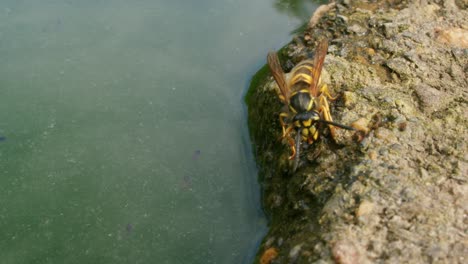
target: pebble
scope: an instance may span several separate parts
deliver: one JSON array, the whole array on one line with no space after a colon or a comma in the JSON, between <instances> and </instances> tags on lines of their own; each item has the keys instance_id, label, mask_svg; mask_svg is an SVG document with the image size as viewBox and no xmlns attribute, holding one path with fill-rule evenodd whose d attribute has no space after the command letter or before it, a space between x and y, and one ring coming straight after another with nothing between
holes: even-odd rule
<instances>
[{"instance_id":1,"label":"pebble","mask_svg":"<svg viewBox=\"0 0 468 264\"><path fill-rule=\"evenodd\" d=\"M369 124L369 120L365 118L360 118L351 124L352 127L359 131L362 131L367 134L369 131L369 127L368 129Z\"/></svg>"},{"instance_id":2,"label":"pebble","mask_svg":"<svg viewBox=\"0 0 468 264\"><path fill-rule=\"evenodd\" d=\"M446 100L442 99L447 97L446 96L443 92L442 92L434 88L429 86L426 84L421 83L415 86L414 89L418 98L419 98L423 107L423 110L427 113L431 113L439 109L444 105Z\"/></svg>"},{"instance_id":3,"label":"pebble","mask_svg":"<svg viewBox=\"0 0 468 264\"><path fill-rule=\"evenodd\" d=\"M443 29L439 28L434 29L436 36L436 40L441 43L447 44L454 47L464 48L468 48L468 31L467 29L459 28L447 28Z\"/></svg>"},{"instance_id":4,"label":"pebble","mask_svg":"<svg viewBox=\"0 0 468 264\"><path fill-rule=\"evenodd\" d=\"M375 131L375 134L376 138L384 140L389 143L396 142L397 140L396 136L394 135L392 131L386 128L380 127Z\"/></svg>"},{"instance_id":5,"label":"pebble","mask_svg":"<svg viewBox=\"0 0 468 264\"><path fill-rule=\"evenodd\" d=\"M386 65L391 69L397 73L401 77L406 77L411 76L412 72L412 71L409 66L407 61L405 59L398 57L396 58L394 58L387 61Z\"/></svg>"},{"instance_id":6,"label":"pebble","mask_svg":"<svg viewBox=\"0 0 468 264\"><path fill-rule=\"evenodd\" d=\"M345 16L341 15L337 15L338 18L343 19L341 20L345 23L347 23L349 19Z\"/></svg>"},{"instance_id":7,"label":"pebble","mask_svg":"<svg viewBox=\"0 0 468 264\"><path fill-rule=\"evenodd\" d=\"M375 204L369 201L365 200L361 202L355 213L356 215L356 217L358 217L362 216L367 215L373 212L375 205Z\"/></svg>"},{"instance_id":8,"label":"pebble","mask_svg":"<svg viewBox=\"0 0 468 264\"><path fill-rule=\"evenodd\" d=\"M371 143L371 140L368 138L372 136L370 136L368 137L364 137L359 144L361 148L366 149L368 148ZM371 133L372 135L372 132Z\"/></svg>"},{"instance_id":9,"label":"pebble","mask_svg":"<svg viewBox=\"0 0 468 264\"><path fill-rule=\"evenodd\" d=\"M357 264L362 263L361 259L361 255L355 244L353 242L346 240L340 240L334 244L332 248L332 252L335 262L335 263L344 264Z\"/></svg>"},{"instance_id":10,"label":"pebble","mask_svg":"<svg viewBox=\"0 0 468 264\"><path fill-rule=\"evenodd\" d=\"M343 91L343 97L345 107L349 108L356 104L357 98L355 93L349 91L345 91L344 93Z\"/></svg>"},{"instance_id":11,"label":"pebble","mask_svg":"<svg viewBox=\"0 0 468 264\"><path fill-rule=\"evenodd\" d=\"M271 247L271 246L274 242L275 241L275 237L270 237L265 243L265 247Z\"/></svg>"},{"instance_id":12,"label":"pebble","mask_svg":"<svg viewBox=\"0 0 468 264\"><path fill-rule=\"evenodd\" d=\"M398 26L394 23L383 23L384 33L387 38L391 38L392 37L398 33Z\"/></svg>"},{"instance_id":13,"label":"pebble","mask_svg":"<svg viewBox=\"0 0 468 264\"><path fill-rule=\"evenodd\" d=\"M281 236L279 239L278 237L277 244L280 248L283 244L284 240Z\"/></svg>"},{"instance_id":14,"label":"pebble","mask_svg":"<svg viewBox=\"0 0 468 264\"><path fill-rule=\"evenodd\" d=\"M302 244L297 244L299 245L294 246L291 250L289 254L289 258L294 261L298 256L302 246Z\"/></svg>"},{"instance_id":15,"label":"pebble","mask_svg":"<svg viewBox=\"0 0 468 264\"><path fill-rule=\"evenodd\" d=\"M400 52L401 50L401 49L398 45L398 44L392 41L385 39L381 42L381 44L379 48L382 50L387 52L391 54L395 54Z\"/></svg>"},{"instance_id":16,"label":"pebble","mask_svg":"<svg viewBox=\"0 0 468 264\"><path fill-rule=\"evenodd\" d=\"M367 29L357 24L354 24L348 27L348 31L349 31L361 36L366 34L367 33Z\"/></svg>"},{"instance_id":17,"label":"pebble","mask_svg":"<svg viewBox=\"0 0 468 264\"><path fill-rule=\"evenodd\" d=\"M376 160L377 158L377 152L372 150L368 152L368 157L372 160Z\"/></svg>"}]
</instances>

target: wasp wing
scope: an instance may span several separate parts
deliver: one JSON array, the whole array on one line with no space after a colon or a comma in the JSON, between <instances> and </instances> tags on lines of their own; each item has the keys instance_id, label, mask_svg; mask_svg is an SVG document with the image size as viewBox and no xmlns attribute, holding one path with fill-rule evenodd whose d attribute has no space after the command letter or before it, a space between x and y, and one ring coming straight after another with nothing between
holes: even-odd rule
<instances>
[{"instance_id":1,"label":"wasp wing","mask_svg":"<svg viewBox=\"0 0 468 264\"><path fill-rule=\"evenodd\" d=\"M286 83L285 76L280 64L278 57L276 52L269 52L267 56L267 61L271 72L275 80L279 87L281 93L279 96L282 102L287 105L289 100L289 89Z\"/></svg>"},{"instance_id":2,"label":"wasp wing","mask_svg":"<svg viewBox=\"0 0 468 264\"><path fill-rule=\"evenodd\" d=\"M325 57L327 53L328 49L328 42L325 38L321 40L316 48L315 55L313 61L313 69L311 73L312 80L310 84L310 92L312 96L317 97L318 95L319 89L320 77Z\"/></svg>"}]
</instances>

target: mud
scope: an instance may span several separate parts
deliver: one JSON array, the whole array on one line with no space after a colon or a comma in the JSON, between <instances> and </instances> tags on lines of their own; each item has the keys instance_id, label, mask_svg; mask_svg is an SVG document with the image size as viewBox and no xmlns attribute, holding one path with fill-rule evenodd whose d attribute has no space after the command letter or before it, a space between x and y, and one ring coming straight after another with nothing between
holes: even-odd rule
<instances>
[{"instance_id":1,"label":"mud","mask_svg":"<svg viewBox=\"0 0 468 264\"><path fill-rule=\"evenodd\" d=\"M247 98L249 109L249 123L263 191L263 206L270 218L270 230L260 246L256 263L465 263L468 256L468 163L467 144L468 42L468 10L465 1L372 1L337 1L336 6L323 15L313 27L302 32L278 53L285 72L313 52L317 38L328 37L330 44L322 76L338 99L330 104L334 121L354 126L358 131L338 130L337 143L331 141L325 128L320 140L311 146L303 146L299 169L293 174L287 145L281 142L281 127L277 118L282 106L275 92L277 88L266 67L262 68L253 79ZM270 257L262 257L266 251Z\"/></svg>"}]
</instances>

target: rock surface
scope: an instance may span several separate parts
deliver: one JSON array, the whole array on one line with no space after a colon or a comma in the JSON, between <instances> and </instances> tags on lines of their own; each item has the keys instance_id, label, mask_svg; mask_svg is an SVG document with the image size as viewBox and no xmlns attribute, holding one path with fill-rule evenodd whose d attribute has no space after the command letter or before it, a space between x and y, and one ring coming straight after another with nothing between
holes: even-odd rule
<instances>
[{"instance_id":1,"label":"rock surface","mask_svg":"<svg viewBox=\"0 0 468 264\"><path fill-rule=\"evenodd\" d=\"M322 76L338 99L331 103L331 113L336 122L352 125L359 130L355 132L337 129L337 144L332 143L325 129L319 141L302 150L301 164L296 172L292 173L288 145L280 142L281 132L278 116L282 106L275 93L276 85L265 66L253 79L247 99L249 107L249 122L263 190L263 206L270 218L270 229L259 250L256 262L260 262L265 252L276 252L266 263L468 263L468 157L467 146L468 46L468 10L463 1L417 1L413 4L402 1L338 1L335 7L323 16L313 28L305 30L279 52L283 67L287 71L313 51L317 38L328 37L330 44Z\"/></svg>"}]
</instances>

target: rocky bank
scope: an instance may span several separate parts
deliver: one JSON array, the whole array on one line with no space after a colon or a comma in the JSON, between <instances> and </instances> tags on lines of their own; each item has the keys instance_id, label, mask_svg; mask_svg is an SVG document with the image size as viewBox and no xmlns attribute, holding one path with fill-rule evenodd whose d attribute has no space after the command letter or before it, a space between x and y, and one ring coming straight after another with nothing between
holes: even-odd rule
<instances>
[{"instance_id":1,"label":"rocky bank","mask_svg":"<svg viewBox=\"0 0 468 264\"><path fill-rule=\"evenodd\" d=\"M293 41L278 53L285 73L313 52L317 39L327 36L330 44L322 76L338 99L331 103L331 112L335 121L356 127L357 131L338 130L337 144L331 141L323 129L320 141L303 148L299 169L293 174L288 145L281 142L281 127L278 120L281 104L275 92L276 86L266 66L254 76L247 98L249 110L249 122L263 193L263 206L270 219L270 229L259 249L257 263L468 263L468 155L467 151L468 41L468 3L464 1L346 1L338 1L311 26L294 37Z\"/></svg>"}]
</instances>

